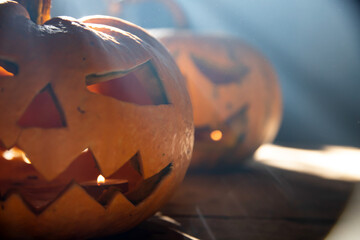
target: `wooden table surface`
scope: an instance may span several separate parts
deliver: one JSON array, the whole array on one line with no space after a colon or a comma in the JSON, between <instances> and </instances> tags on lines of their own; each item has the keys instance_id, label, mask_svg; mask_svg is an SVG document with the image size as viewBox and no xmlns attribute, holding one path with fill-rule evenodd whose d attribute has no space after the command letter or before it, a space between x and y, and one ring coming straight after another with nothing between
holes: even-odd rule
<instances>
[{"instance_id":1,"label":"wooden table surface","mask_svg":"<svg viewBox=\"0 0 360 240\"><path fill-rule=\"evenodd\" d=\"M170 202L153 217L127 233L109 237L105 239L155 239L160 240L165 239L169 240L186 239L226 239L230 240L237 239L323 239L334 225L345 207L354 186L352 182L329 180L310 175L277 169L256 162L252 162L240 168L213 172L196 172L188 173L182 185L176 192Z\"/></svg>"}]
</instances>

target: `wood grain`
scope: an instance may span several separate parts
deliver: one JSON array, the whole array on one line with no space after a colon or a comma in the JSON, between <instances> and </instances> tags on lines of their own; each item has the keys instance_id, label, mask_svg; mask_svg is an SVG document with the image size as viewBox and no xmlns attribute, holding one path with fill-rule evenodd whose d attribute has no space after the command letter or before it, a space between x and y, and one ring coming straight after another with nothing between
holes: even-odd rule
<instances>
[{"instance_id":1,"label":"wood grain","mask_svg":"<svg viewBox=\"0 0 360 240\"><path fill-rule=\"evenodd\" d=\"M354 183L330 180L308 175L278 169L257 163L252 163L242 168L213 172L200 172L188 174L180 188L174 195L171 201L161 210L163 215L175 220L178 224L170 223L165 218L154 216L136 228L125 234L110 237L109 239L209 239L231 240L242 239L323 239L336 223L352 191Z\"/></svg>"}]
</instances>

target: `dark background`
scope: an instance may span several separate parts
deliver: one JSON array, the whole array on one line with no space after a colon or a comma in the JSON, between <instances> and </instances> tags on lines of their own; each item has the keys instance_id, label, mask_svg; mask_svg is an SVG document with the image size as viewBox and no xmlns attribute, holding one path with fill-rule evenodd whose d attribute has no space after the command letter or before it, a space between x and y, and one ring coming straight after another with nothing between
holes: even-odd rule
<instances>
[{"instance_id":1,"label":"dark background","mask_svg":"<svg viewBox=\"0 0 360 240\"><path fill-rule=\"evenodd\" d=\"M282 90L284 108L283 121L276 142L282 144L313 146L327 144L360 146L360 22L359 5L358 1L328 0L319 0L315 1L307 0L259 0L255 1L247 0L177 0L178 3L185 13L191 30L206 33L220 32L239 37L261 51L272 63L278 75ZM128 5L121 16L146 28L172 27L174 22L169 12L160 4L143 3L136 6ZM65 15L76 17L94 14L109 14L106 1L96 0L53 0L52 16Z\"/></svg>"}]
</instances>

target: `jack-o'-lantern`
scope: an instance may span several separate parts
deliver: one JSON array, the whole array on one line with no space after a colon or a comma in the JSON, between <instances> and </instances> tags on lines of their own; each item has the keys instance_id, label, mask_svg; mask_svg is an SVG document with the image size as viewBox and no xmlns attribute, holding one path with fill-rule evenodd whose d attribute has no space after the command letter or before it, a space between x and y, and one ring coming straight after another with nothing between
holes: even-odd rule
<instances>
[{"instance_id":1,"label":"jack-o'-lantern","mask_svg":"<svg viewBox=\"0 0 360 240\"><path fill-rule=\"evenodd\" d=\"M273 69L265 58L259 53L238 39L226 36L214 35L196 34L185 31L153 30L153 34L164 44L174 57L185 79L193 106L195 130L195 141L193 157L190 167L213 167L219 164L223 166L241 163L248 157L262 144L273 140L278 130L282 114L280 87Z\"/></svg>"},{"instance_id":2,"label":"jack-o'-lantern","mask_svg":"<svg viewBox=\"0 0 360 240\"><path fill-rule=\"evenodd\" d=\"M67 239L93 237L127 230L151 215L166 202L174 188L182 181L190 160L193 142L193 127L191 103L178 68L164 47L139 27L115 18L99 17L89 17L78 20L70 18L52 18L43 25L38 25L31 21L25 8L15 2L5 1L0 6L0 191L0 237Z\"/></svg>"}]
</instances>

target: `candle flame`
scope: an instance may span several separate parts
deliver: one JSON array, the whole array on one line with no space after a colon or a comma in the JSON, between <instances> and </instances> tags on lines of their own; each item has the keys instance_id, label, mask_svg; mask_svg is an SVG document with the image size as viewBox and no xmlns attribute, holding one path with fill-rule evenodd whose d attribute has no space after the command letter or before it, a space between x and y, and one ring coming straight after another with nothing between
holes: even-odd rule
<instances>
[{"instance_id":1,"label":"candle flame","mask_svg":"<svg viewBox=\"0 0 360 240\"><path fill-rule=\"evenodd\" d=\"M12 160L16 158L21 158L25 163L30 164L31 164L30 160L28 159L26 155L23 151L16 147L14 147L10 149L3 152L2 157L7 160Z\"/></svg>"},{"instance_id":2,"label":"candle flame","mask_svg":"<svg viewBox=\"0 0 360 240\"><path fill-rule=\"evenodd\" d=\"M222 138L222 132L219 130L215 130L211 132L210 135L211 139L214 141L220 141Z\"/></svg>"},{"instance_id":3,"label":"candle flame","mask_svg":"<svg viewBox=\"0 0 360 240\"><path fill-rule=\"evenodd\" d=\"M28 164L31 164L31 162L27 156L26 157L25 153L21 153L23 154L21 155L24 162Z\"/></svg>"},{"instance_id":4,"label":"candle flame","mask_svg":"<svg viewBox=\"0 0 360 240\"><path fill-rule=\"evenodd\" d=\"M105 183L105 178L100 174L97 178L97 184L100 185Z\"/></svg>"}]
</instances>

